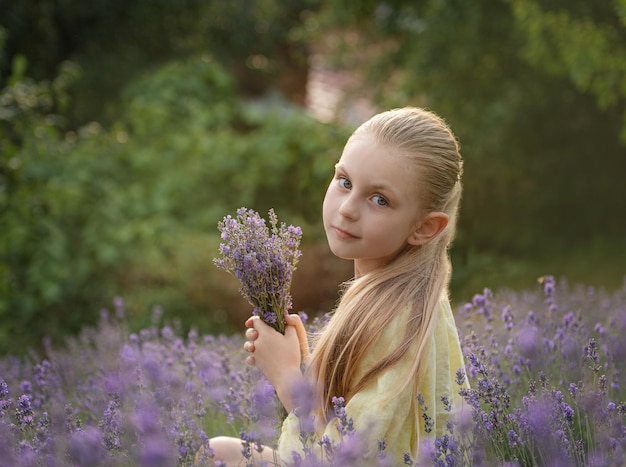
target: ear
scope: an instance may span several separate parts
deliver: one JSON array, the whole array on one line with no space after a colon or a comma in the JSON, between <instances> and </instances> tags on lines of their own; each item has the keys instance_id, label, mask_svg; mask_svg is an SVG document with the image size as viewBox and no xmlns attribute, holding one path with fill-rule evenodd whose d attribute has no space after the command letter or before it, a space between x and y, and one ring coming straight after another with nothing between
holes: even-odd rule
<instances>
[{"instance_id":1,"label":"ear","mask_svg":"<svg viewBox=\"0 0 626 467\"><path fill-rule=\"evenodd\" d=\"M442 212L432 212L427 215L407 239L407 243L416 246L424 245L433 239L447 226L449 219L448 215Z\"/></svg>"}]
</instances>

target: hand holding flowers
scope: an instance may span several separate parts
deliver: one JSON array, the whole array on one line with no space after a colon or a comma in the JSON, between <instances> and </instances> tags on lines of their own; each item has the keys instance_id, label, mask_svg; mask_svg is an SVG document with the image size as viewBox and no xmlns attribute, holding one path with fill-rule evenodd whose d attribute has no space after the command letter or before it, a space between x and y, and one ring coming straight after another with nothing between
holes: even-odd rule
<instances>
[{"instance_id":1,"label":"hand holding flowers","mask_svg":"<svg viewBox=\"0 0 626 467\"><path fill-rule=\"evenodd\" d=\"M284 335L279 334L266 324L258 317L250 317L245 324L248 328L246 332L246 342L243 348L252 354L245 361L256 366L275 389L277 395L287 412L291 411L294 407L293 396L293 389L303 384L304 379L301 369L302 362L307 362L309 357L309 348L305 330L299 315L294 314L286 315L286 326Z\"/></svg>"}]
</instances>

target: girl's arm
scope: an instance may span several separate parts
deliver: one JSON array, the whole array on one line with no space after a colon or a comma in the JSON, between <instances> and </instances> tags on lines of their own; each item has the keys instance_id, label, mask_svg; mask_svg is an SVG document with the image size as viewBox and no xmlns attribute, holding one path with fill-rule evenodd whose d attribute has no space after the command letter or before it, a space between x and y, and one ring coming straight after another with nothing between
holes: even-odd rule
<instances>
[{"instance_id":1,"label":"girl's arm","mask_svg":"<svg viewBox=\"0 0 626 467\"><path fill-rule=\"evenodd\" d=\"M253 364L257 366L275 389L278 396L285 409L289 412L295 408L292 396L292 391L304 384L304 379L301 369L301 363L309 360L309 349L305 329L298 315L287 315L286 320L287 325L284 336L257 317L251 317L245 323L248 328L246 335L247 341L243 348L252 354L246 359L249 364Z\"/></svg>"}]
</instances>

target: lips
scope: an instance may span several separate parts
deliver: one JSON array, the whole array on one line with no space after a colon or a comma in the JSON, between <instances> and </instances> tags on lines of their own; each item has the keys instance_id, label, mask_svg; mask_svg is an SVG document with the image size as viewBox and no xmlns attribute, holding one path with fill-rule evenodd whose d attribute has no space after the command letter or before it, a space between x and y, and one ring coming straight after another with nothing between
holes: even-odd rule
<instances>
[{"instance_id":1,"label":"lips","mask_svg":"<svg viewBox=\"0 0 626 467\"><path fill-rule=\"evenodd\" d=\"M347 240L352 239L356 239L357 237L346 231L342 229L337 227L333 227L334 231L338 238Z\"/></svg>"}]
</instances>

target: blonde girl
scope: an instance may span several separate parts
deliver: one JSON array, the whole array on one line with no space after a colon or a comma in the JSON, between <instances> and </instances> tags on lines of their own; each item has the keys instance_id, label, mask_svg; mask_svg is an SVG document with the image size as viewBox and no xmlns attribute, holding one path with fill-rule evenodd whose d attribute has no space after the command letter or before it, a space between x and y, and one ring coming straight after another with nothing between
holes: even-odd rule
<instances>
[{"instance_id":1,"label":"blonde girl","mask_svg":"<svg viewBox=\"0 0 626 467\"><path fill-rule=\"evenodd\" d=\"M323 220L329 246L336 256L354 261L354 279L348 283L339 303L326 327L313 339L311 355L305 329L296 315L289 316L285 336L280 334L254 317L247 320L245 351L251 352L246 362L257 366L272 384L289 415L284 421L276 452L266 447L255 460L289 465L297 454L302 455L301 428L294 391L306 382L314 385L315 432L319 440L326 434L331 440L338 437L337 421L333 416L333 396L344 397L346 414L353 419L355 428L370 437L368 445L375 456L379 441L384 440L393 465L401 465L406 454L416 459L423 438L443 434L448 414L440 399L459 400L455 374L464 364L457 331L447 295L451 269L448 252L454 233L461 192L462 161L456 139L443 120L431 112L412 107L392 110L376 115L359 127L349 139L337 164L323 203ZM241 440L219 437L209 441L216 457L232 466L242 462Z\"/></svg>"}]
</instances>

